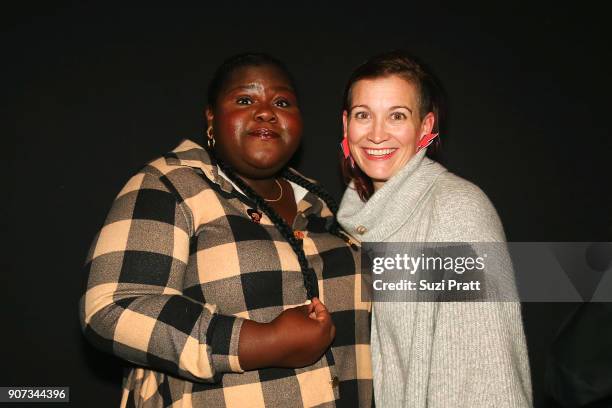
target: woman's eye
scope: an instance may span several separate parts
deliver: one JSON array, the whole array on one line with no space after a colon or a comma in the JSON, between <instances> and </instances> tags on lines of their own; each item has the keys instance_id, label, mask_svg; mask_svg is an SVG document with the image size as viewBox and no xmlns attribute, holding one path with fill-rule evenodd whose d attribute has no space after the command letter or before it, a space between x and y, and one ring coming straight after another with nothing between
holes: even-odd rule
<instances>
[{"instance_id":1,"label":"woman's eye","mask_svg":"<svg viewBox=\"0 0 612 408\"><path fill-rule=\"evenodd\" d=\"M276 106L281 107L289 107L290 105L289 101L285 99L280 99L275 102L275 104Z\"/></svg>"},{"instance_id":2,"label":"woman's eye","mask_svg":"<svg viewBox=\"0 0 612 408\"><path fill-rule=\"evenodd\" d=\"M250 105L252 102L251 98L247 97L239 97L236 101L237 104L242 105Z\"/></svg>"},{"instance_id":3,"label":"woman's eye","mask_svg":"<svg viewBox=\"0 0 612 408\"><path fill-rule=\"evenodd\" d=\"M357 119L368 119L369 117L369 113L364 111L358 111L360 112L356 112L354 116Z\"/></svg>"},{"instance_id":4,"label":"woman's eye","mask_svg":"<svg viewBox=\"0 0 612 408\"><path fill-rule=\"evenodd\" d=\"M394 120L402 120L406 119L406 115L403 113L399 112L395 112L391 114L391 119Z\"/></svg>"}]
</instances>

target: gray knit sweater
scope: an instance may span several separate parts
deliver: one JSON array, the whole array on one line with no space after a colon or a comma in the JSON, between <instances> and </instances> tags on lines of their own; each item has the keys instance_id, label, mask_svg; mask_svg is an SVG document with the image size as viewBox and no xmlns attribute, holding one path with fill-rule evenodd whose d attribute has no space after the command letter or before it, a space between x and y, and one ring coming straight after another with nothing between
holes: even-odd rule
<instances>
[{"instance_id":1,"label":"gray knit sweater","mask_svg":"<svg viewBox=\"0 0 612 408\"><path fill-rule=\"evenodd\" d=\"M373 307L371 343L375 400L377 407L428 407L432 408L523 407L532 406L531 380L519 302L378 302ZM449 172L442 166L426 157L424 148L412 158L403 169L388 181L364 204L351 186L346 190L338 214L339 223L351 234L363 242L496 242L505 240L503 229L496 211L484 193L473 184Z\"/></svg>"}]
</instances>

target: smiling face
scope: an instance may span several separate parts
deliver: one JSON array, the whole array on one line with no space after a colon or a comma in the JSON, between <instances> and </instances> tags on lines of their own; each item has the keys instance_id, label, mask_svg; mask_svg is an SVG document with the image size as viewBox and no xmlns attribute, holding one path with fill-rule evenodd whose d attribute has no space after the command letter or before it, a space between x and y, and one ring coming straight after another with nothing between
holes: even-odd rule
<instances>
[{"instance_id":1,"label":"smiling face","mask_svg":"<svg viewBox=\"0 0 612 408\"><path fill-rule=\"evenodd\" d=\"M361 79L354 83L351 92L351 103L348 110L343 113L344 136L348 138L348 142L352 157L363 172L372 179L375 190L379 189L382 185L406 165L416 152L419 141L425 135L431 132L434 124L434 115L430 112L421 119L418 90L412 83L396 75L370 79Z\"/></svg>"},{"instance_id":2,"label":"smiling face","mask_svg":"<svg viewBox=\"0 0 612 408\"><path fill-rule=\"evenodd\" d=\"M250 66L235 69L220 91L214 106L206 109L207 122L212 126L215 139L215 153L217 157L232 167L237 174L252 179L259 179L271 177L284 167L298 148L302 132L302 120L295 93L290 81L280 69L270 65Z\"/></svg>"}]
</instances>

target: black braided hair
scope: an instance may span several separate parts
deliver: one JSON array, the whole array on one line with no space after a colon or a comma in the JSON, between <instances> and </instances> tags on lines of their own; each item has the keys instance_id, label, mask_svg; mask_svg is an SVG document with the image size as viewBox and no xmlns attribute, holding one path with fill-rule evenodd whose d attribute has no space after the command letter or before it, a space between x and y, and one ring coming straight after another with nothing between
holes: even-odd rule
<instances>
[{"instance_id":1,"label":"black braided hair","mask_svg":"<svg viewBox=\"0 0 612 408\"><path fill-rule=\"evenodd\" d=\"M317 196L325 202L327 206L333 214L332 222L328 228L328 232L342 239L350 245L353 250L357 250L357 247L343 230L339 224L336 216L338 209L338 205L333 197L324 189L320 185L313 183L287 168L281 173L282 177L306 189Z\"/></svg>"},{"instance_id":2,"label":"black braided hair","mask_svg":"<svg viewBox=\"0 0 612 408\"><path fill-rule=\"evenodd\" d=\"M290 245L297 256L303 277L304 284L309 299L318 296L318 289L315 271L310 266L302 247L302 242L294 235L294 231L276 211L258 194L239 177L235 174L231 168L221 161L217 160L217 164L221 169L248 197L254 201L258 209L262 210L272 221Z\"/></svg>"}]
</instances>

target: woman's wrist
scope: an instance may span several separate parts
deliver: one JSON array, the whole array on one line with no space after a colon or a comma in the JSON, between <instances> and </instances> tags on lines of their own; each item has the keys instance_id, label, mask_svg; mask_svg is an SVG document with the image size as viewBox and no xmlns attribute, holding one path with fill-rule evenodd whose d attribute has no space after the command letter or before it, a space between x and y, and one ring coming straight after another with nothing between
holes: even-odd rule
<instances>
[{"instance_id":1,"label":"woman's wrist","mask_svg":"<svg viewBox=\"0 0 612 408\"><path fill-rule=\"evenodd\" d=\"M283 354L278 340L277 329L273 323L260 323L250 320L245 320L241 328L238 354L240 365L245 371L253 370L268 367L277 366L280 359Z\"/></svg>"}]
</instances>

